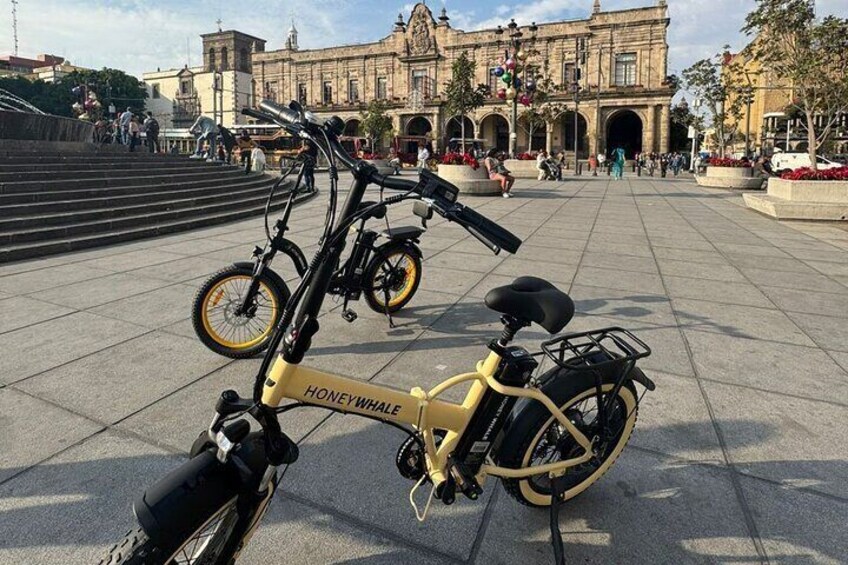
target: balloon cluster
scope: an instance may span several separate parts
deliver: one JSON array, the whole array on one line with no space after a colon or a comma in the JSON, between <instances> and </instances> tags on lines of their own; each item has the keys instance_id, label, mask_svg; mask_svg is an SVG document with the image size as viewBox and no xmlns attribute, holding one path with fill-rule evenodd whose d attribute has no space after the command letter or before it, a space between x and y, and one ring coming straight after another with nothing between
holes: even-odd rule
<instances>
[{"instance_id":1,"label":"balloon cluster","mask_svg":"<svg viewBox=\"0 0 848 565\"><path fill-rule=\"evenodd\" d=\"M491 69L491 73L502 80L506 85L497 90L497 97L503 100L512 101L516 99L524 106L528 106L532 103L534 94L536 90L536 83L532 78L528 78L525 83L519 76L522 66L529 55L523 50L519 49L512 57L507 54L506 58L500 59L498 65Z\"/></svg>"},{"instance_id":2,"label":"balloon cluster","mask_svg":"<svg viewBox=\"0 0 848 565\"><path fill-rule=\"evenodd\" d=\"M92 91L88 91L87 96L85 87L75 86L70 90L72 94L80 100L70 106L79 119L89 121L95 121L99 119L101 114L102 104L98 99L96 93Z\"/></svg>"}]
</instances>

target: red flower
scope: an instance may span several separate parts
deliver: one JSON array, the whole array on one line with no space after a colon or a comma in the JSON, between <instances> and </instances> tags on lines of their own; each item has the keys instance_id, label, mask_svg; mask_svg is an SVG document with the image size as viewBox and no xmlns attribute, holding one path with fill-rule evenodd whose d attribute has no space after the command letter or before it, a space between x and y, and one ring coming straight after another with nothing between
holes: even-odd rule
<instances>
[{"instance_id":1,"label":"red flower","mask_svg":"<svg viewBox=\"0 0 848 565\"><path fill-rule=\"evenodd\" d=\"M781 176L782 179L793 180L823 180L844 181L848 180L848 166L842 166L842 167L820 170L815 171L809 167L799 168L792 171L784 172Z\"/></svg>"},{"instance_id":2,"label":"red flower","mask_svg":"<svg viewBox=\"0 0 848 565\"><path fill-rule=\"evenodd\" d=\"M517 159L520 160L535 160L537 155L533 152L525 152L517 155Z\"/></svg>"},{"instance_id":3,"label":"red flower","mask_svg":"<svg viewBox=\"0 0 848 565\"><path fill-rule=\"evenodd\" d=\"M729 158L725 158L713 157L708 160L708 166L721 167L748 168L752 167L751 161Z\"/></svg>"},{"instance_id":4,"label":"red flower","mask_svg":"<svg viewBox=\"0 0 848 565\"><path fill-rule=\"evenodd\" d=\"M383 156L379 153L375 153L377 152L371 153L366 152L364 153L363 154L363 159L368 160L379 160L383 159Z\"/></svg>"},{"instance_id":5,"label":"red flower","mask_svg":"<svg viewBox=\"0 0 848 565\"><path fill-rule=\"evenodd\" d=\"M470 166L475 170L479 168L479 161L470 154L463 154L456 152L449 152L442 155L441 163L447 165L466 165Z\"/></svg>"}]
</instances>

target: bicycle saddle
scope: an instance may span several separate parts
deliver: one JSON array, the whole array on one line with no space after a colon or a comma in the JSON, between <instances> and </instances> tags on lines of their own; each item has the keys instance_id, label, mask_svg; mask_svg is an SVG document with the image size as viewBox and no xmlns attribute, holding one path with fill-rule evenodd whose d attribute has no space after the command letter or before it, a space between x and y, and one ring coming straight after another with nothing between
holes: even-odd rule
<instances>
[{"instance_id":1,"label":"bicycle saddle","mask_svg":"<svg viewBox=\"0 0 848 565\"><path fill-rule=\"evenodd\" d=\"M513 317L518 319L537 323L551 334L561 331L573 317L575 308L572 299L549 282L540 278L529 276L524 276L516 279L509 285L494 288L487 293L484 300L487 307L493 310Z\"/></svg>"}]
</instances>

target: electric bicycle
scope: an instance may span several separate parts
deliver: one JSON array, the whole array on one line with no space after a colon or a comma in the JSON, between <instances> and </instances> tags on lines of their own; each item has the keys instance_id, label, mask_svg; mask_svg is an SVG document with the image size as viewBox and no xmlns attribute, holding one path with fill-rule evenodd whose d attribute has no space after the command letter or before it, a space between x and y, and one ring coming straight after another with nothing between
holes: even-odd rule
<instances>
[{"instance_id":1,"label":"electric bicycle","mask_svg":"<svg viewBox=\"0 0 848 565\"><path fill-rule=\"evenodd\" d=\"M635 364L650 353L650 348L625 328L610 328L555 336L534 353L511 343L517 332L535 322L551 334L559 334L575 314L571 298L544 279L528 276L489 291L484 304L502 316L503 332L489 343L486 356L469 372L451 377L427 391L417 386L408 392L313 369L301 364L319 328L318 317L351 226L393 204L409 201L461 226L493 252L517 252L521 239L457 201L458 189L425 169L418 181L379 174L374 167L347 154L338 141L344 126L338 117L322 121L293 101L288 108L263 100L260 115L274 120L293 135L315 142L330 162L330 186L327 218L318 249L286 303L248 397L229 389L219 396L211 423L192 445L190 459L143 492L132 505L139 525L111 550L105 564L164 563L232 564L252 537L280 484L285 468L298 459L299 447L280 429L278 414L310 405L373 419L396 427L406 433L395 462L401 475L411 481L410 500L417 518L424 521L434 500L451 505L459 495L478 500L488 477L500 478L508 494L524 505L550 507L552 540L557 561L562 562L562 543L557 522L559 504L584 492L613 466L632 434L642 394L656 386ZM337 214L337 159L353 172L354 182L341 211ZM365 188L371 183L400 192L379 203L362 205ZM471 386L461 404L442 399L444 392L458 385ZM554 367L539 374L540 360L550 359ZM251 433L250 417L261 428Z\"/></svg>"},{"instance_id":2,"label":"electric bicycle","mask_svg":"<svg viewBox=\"0 0 848 565\"><path fill-rule=\"evenodd\" d=\"M270 266L278 252L288 256L298 275L303 278L309 267L300 246L285 237L294 201L300 195L305 166L301 168L282 214L271 229L268 222L269 208L275 193L300 162L294 159L272 189L265 209L265 230L267 241L264 247L256 246L252 253L253 261L239 261L213 274L200 286L193 301L192 316L193 327L201 342L214 352L232 358L248 358L266 349L291 293L284 279ZM390 327L394 327L392 316L412 300L420 284L423 271L421 250L417 245L426 228L426 218L422 218L422 226L391 227L386 216L386 206L373 202L361 202L360 208L375 206L373 211L355 226L356 235L350 255L334 271L328 293L343 300L341 316L348 322L356 321L357 315L348 304L363 297L371 309L386 316ZM386 229L377 231L364 227L368 218L385 219Z\"/></svg>"}]
</instances>

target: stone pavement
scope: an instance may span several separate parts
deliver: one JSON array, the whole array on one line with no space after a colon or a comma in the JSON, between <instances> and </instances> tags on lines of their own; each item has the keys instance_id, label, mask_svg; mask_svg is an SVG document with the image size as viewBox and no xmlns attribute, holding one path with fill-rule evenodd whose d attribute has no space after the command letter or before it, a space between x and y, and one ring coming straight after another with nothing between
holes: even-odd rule
<instances>
[{"instance_id":1,"label":"stone pavement","mask_svg":"<svg viewBox=\"0 0 848 565\"><path fill-rule=\"evenodd\" d=\"M637 332L655 351L642 365L659 387L646 396L631 444L609 474L564 509L561 520L568 562L611 563L836 563L848 556L848 441L848 231L833 225L782 224L744 209L739 195L700 189L690 180L627 178L623 183L585 177L558 183L519 182L514 199L470 198L465 201L526 239L516 257L494 256L456 226L434 225L421 241L426 255L422 287L394 330L360 303L358 321L347 325L335 311L325 315L308 362L319 367L405 389L471 369L499 325L480 300L488 289L526 273L553 280L574 297L579 312L569 329L620 324ZM231 361L207 351L195 338L188 317L193 293L205 275L247 254L262 235L260 218L180 235L0 267L0 563L91 563L130 527L132 497L182 460L194 436L207 425L216 395L232 386L247 394L259 360ZM301 443L301 459L290 469L266 519L244 556L243 563L551 563L547 512L518 506L493 480L476 504L461 498L452 508L435 504L425 525L417 523L406 499L410 485L394 469L394 455L403 435L371 421L311 409L283 417L283 428ZM323 218L322 197L296 210L292 238L306 246L316 241ZM406 208L390 215L397 226L412 221ZM525 344L545 337L538 328L524 331ZM282 257L276 268L292 273Z\"/></svg>"}]
</instances>

